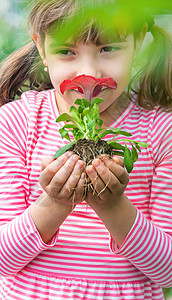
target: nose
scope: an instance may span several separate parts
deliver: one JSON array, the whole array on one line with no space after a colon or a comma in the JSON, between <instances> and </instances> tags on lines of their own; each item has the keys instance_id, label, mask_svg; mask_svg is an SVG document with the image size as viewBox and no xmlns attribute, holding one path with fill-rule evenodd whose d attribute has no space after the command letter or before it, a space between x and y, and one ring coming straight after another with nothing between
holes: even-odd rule
<instances>
[{"instance_id":1,"label":"nose","mask_svg":"<svg viewBox=\"0 0 172 300\"><path fill-rule=\"evenodd\" d=\"M96 64L97 63L91 60L86 60L84 61L83 61L78 69L77 76L82 75L84 74L88 76L92 76L96 78L100 78L102 77L102 73L100 69L99 70L99 66Z\"/></svg>"}]
</instances>

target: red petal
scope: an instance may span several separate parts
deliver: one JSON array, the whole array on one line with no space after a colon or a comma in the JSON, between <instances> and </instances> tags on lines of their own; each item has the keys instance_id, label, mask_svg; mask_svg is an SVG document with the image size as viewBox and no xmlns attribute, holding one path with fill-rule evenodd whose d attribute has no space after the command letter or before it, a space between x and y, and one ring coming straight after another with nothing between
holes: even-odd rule
<instances>
[{"instance_id":1,"label":"red petal","mask_svg":"<svg viewBox=\"0 0 172 300\"><path fill-rule=\"evenodd\" d=\"M107 87L111 89L115 89L117 88L117 84L114 79L110 77L104 78L97 78L97 79L92 76L87 76L84 74L76 77L72 80L64 80L60 86L60 90L62 94L68 89L78 89L79 92L84 94L85 98L89 100L91 100L92 97L96 97L99 93L101 90L103 86Z\"/></svg>"},{"instance_id":2,"label":"red petal","mask_svg":"<svg viewBox=\"0 0 172 300\"><path fill-rule=\"evenodd\" d=\"M74 82L81 88L85 91L86 90L91 90L95 83L96 83L97 79L91 76L81 75L77 76L77 77L73 79L73 83Z\"/></svg>"},{"instance_id":3,"label":"red petal","mask_svg":"<svg viewBox=\"0 0 172 300\"><path fill-rule=\"evenodd\" d=\"M110 77L105 77L107 78L101 78L101 85L104 86L105 86L111 89L116 89L117 88L117 84L115 80L114 79Z\"/></svg>"},{"instance_id":4,"label":"red petal","mask_svg":"<svg viewBox=\"0 0 172 300\"><path fill-rule=\"evenodd\" d=\"M92 95L94 97L96 97L99 93L101 91L102 87L99 83L94 89Z\"/></svg>"},{"instance_id":5,"label":"red petal","mask_svg":"<svg viewBox=\"0 0 172 300\"><path fill-rule=\"evenodd\" d=\"M83 92L82 88L78 87L78 91L81 93L83 93Z\"/></svg>"},{"instance_id":6,"label":"red petal","mask_svg":"<svg viewBox=\"0 0 172 300\"><path fill-rule=\"evenodd\" d=\"M76 85L77 84L72 81L74 80L65 80L61 83L60 88L60 90L63 95L64 93L67 89L75 89L79 87Z\"/></svg>"},{"instance_id":7,"label":"red petal","mask_svg":"<svg viewBox=\"0 0 172 300\"><path fill-rule=\"evenodd\" d=\"M106 77L108 78L98 78L92 93L92 96L95 97L98 95L101 90L103 86L107 87L111 89L115 89L117 88L117 84L115 80L114 80L110 77Z\"/></svg>"},{"instance_id":8,"label":"red petal","mask_svg":"<svg viewBox=\"0 0 172 300\"><path fill-rule=\"evenodd\" d=\"M83 75L79 75L72 80L65 80L61 83L60 88L61 93L64 94L65 90L69 89L80 88L80 92L81 92L81 88L83 93L84 93L84 91L92 89L94 85L97 80L94 77L90 76Z\"/></svg>"}]
</instances>

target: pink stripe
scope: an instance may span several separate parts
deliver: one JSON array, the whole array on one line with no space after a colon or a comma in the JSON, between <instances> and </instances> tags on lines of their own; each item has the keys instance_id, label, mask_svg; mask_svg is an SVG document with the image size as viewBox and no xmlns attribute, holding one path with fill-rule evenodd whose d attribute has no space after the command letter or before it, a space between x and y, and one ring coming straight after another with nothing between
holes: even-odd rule
<instances>
[{"instance_id":1,"label":"pink stripe","mask_svg":"<svg viewBox=\"0 0 172 300\"><path fill-rule=\"evenodd\" d=\"M131 103L127 110L112 125L132 133L132 139L144 141L149 143L149 148L143 150L130 175L130 181L126 191L127 196L139 210L136 221L120 249L116 250L115 242L110 238L111 252L109 248L109 234L94 212L84 203L77 206L73 212L62 225L59 232L52 239L49 245L44 244L31 219L28 208L42 192L39 182L40 166L42 157L48 155L54 155L55 151L68 142L61 139L58 129L63 125L55 122L58 113L55 102L54 90L39 93L33 91L22 94L22 99L11 103L1 108L0 115L0 217L1 267L1 274L7 276L13 276L14 283L7 277L3 277L0 282L3 298L14 299L48 299L49 295L55 296L62 292L62 299L82 299L84 294L84 300L91 299L108 299L120 296L123 300L130 299L147 299L163 300L162 290L156 285L167 286L172 285L172 261L171 240L172 226L170 209L172 209L172 192L171 175L172 165L171 160L172 156L171 133L171 115L157 108L152 111L147 111Z\"/></svg>"}]
</instances>

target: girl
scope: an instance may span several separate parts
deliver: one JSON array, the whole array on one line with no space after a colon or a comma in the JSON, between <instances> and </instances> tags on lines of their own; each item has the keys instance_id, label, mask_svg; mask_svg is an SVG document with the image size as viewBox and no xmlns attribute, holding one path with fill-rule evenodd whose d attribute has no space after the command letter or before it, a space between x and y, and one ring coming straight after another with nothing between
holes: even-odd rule
<instances>
[{"instance_id":1,"label":"girl","mask_svg":"<svg viewBox=\"0 0 172 300\"><path fill-rule=\"evenodd\" d=\"M9 103L1 107L0 114L0 238L1 247L0 254L1 259L0 264L1 281L0 298L4 300L33 299L42 300L87 299L155 299L160 300L164 299L161 287L170 287L172 283L172 206L171 202L172 198L172 116L169 108L172 102L171 77L171 41L169 36L149 20L142 17L138 27L119 28L119 24L107 35L94 21L93 17L87 18L87 23L80 27L80 32L64 38L58 35L61 29L64 33L62 25L72 14L76 22L81 1L63 0L35 0L29 19L33 41L7 59L1 69L0 92L2 104ZM104 156L95 160L85 169L98 194L101 190L99 197L89 191L84 201L82 196L85 182L84 162L69 151L53 161L53 154L65 144L58 131L64 124L54 123L59 114L66 112L78 96L75 90L66 91L62 96L59 86L66 79L71 79L82 74L90 75L97 78L112 77L117 83L117 90L104 89L99 96L105 100L100 105L100 114L105 126L114 126L130 132L135 140L147 142L150 146L141 153L130 176L123 166L123 161L116 157L111 160ZM152 33L154 39L151 46L154 50L146 61L135 90L132 94L130 80L132 67L147 31ZM18 100L11 102L28 84L31 90L24 92ZM110 10L105 10L108 17L113 16ZM114 1L105 1L112 6ZM131 88L126 94L126 86ZM73 210L73 199L75 206Z\"/></svg>"}]
</instances>

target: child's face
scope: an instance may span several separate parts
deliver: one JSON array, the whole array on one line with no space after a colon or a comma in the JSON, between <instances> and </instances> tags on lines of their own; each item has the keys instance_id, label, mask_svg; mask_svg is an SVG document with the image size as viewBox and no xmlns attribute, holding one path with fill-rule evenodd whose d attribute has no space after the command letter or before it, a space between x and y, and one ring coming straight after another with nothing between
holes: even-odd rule
<instances>
[{"instance_id":1,"label":"child's face","mask_svg":"<svg viewBox=\"0 0 172 300\"><path fill-rule=\"evenodd\" d=\"M59 101L67 107L71 106L76 98L82 98L82 96L73 90L67 90L63 96L61 93L59 87L62 82L67 79L72 79L81 74L90 75L97 78L108 77L112 77L117 83L117 90L111 90L107 88L104 88L97 97L103 98L104 102L100 104L100 112L105 111L112 103L116 101L126 88L129 82L130 78L133 60L136 51L133 34L129 34L124 40L111 42L110 43L97 46L91 43L85 44L81 42L74 44L68 43L59 47L56 45L56 41L51 37L47 35L45 37L44 52L44 56L43 60L46 65L47 63L50 77L53 85L56 90L57 104Z\"/></svg>"}]
</instances>

